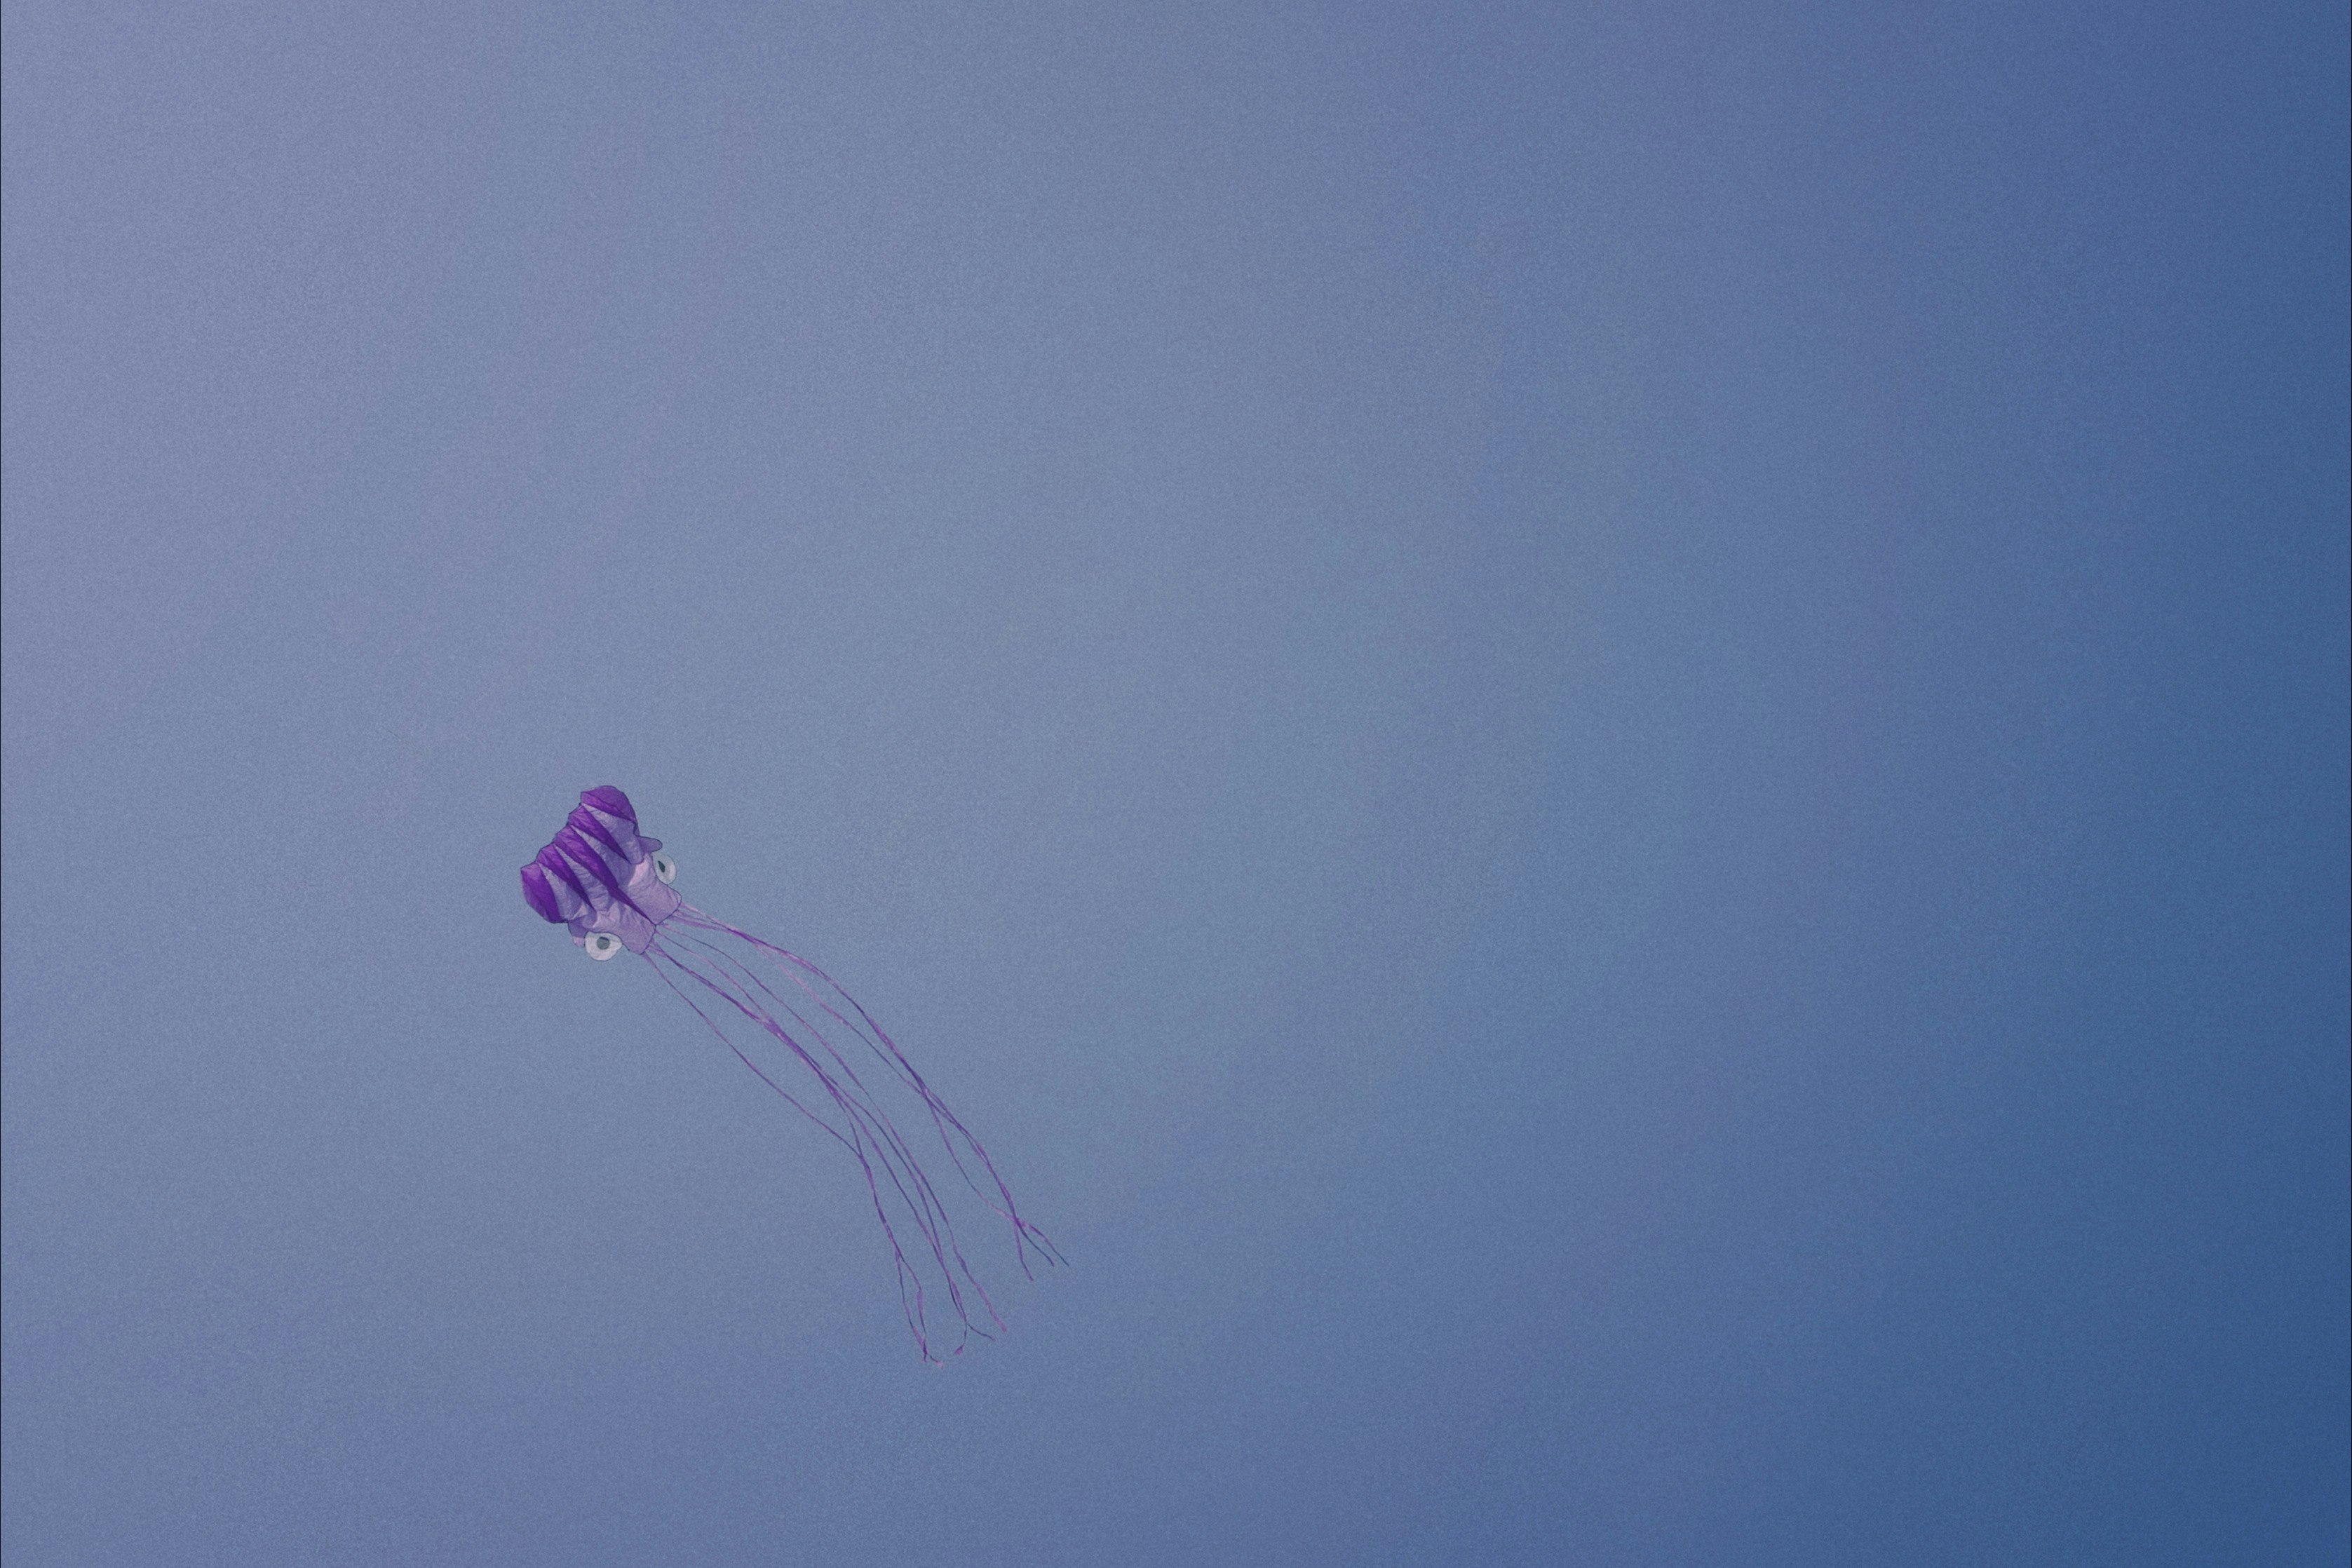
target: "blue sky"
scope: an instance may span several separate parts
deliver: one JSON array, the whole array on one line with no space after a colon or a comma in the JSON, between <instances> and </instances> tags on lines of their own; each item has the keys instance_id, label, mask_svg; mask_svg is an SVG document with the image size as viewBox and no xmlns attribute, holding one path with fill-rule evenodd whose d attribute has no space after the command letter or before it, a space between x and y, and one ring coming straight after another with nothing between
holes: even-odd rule
<instances>
[{"instance_id":1,"label":"blue sky","mask_svg":"<svg viewBox=\"0 0 2352 1568\"><path fill-rule=\"evenodd\" d=\"M0 58L5 1232L0 1539L12 1564L754 1562L976 1564L2335 1563L2347 1552L2347 85L2341 6L916 6L75 7L11 1ZM635 963L593 964L522 905L514 876L588 784L625 788L698 906L816 958L871 1006L981 1136L1072 1267L1000 1292L1012 1333L936 1372L914 1355L856 1176Z\"/></svg>"}]
</instances>

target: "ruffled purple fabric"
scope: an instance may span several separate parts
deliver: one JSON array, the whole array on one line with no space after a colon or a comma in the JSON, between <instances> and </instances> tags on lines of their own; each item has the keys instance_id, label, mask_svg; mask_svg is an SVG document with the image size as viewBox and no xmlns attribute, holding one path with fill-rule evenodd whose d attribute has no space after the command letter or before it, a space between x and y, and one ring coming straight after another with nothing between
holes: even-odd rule
<instances>
[{"instance_id":1,"label":"ruffled purple fabric","mask_svg":"<svg viewBox=\"0 0 2352 1568\"><path fill-rule=\"evenodd\" d=\"M547 921L565 924L579 945L597 932L612 932L633 952L645 953L657 928L680 907L681 898L655 874L651 856L662 847L659 840L638 834L635 814L626 795L617 787L604 784L583 792L563 827L520 873L523 894L529 905Z\"/></svg>"}]
</instances>

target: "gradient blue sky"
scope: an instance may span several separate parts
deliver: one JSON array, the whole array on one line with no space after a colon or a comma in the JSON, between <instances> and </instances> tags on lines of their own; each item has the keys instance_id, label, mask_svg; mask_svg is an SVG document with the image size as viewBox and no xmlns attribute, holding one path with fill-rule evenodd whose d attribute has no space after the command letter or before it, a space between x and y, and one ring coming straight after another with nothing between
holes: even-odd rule
<instances>
[{"instance_id":1,"label":"gradient blue sky","mask_svg":"<svg viewBox=\"0 0 2352 1568\"><path fill-rule=\"evenodd\" d=\"M2347 42L2342 5L132 6L5 6L5 1327L0 1537L9 1565L768 1563L926 1564L2341 1564L2347 1552ZM522 906L514 876L586 784L624 786L703 907L817 957L874 1007L983 1137L1074 1267L1003 1294L1013 1334L938 1373L915 1358L856 1181L634 963L595 966Z\"/></svg>"}]
</instances>

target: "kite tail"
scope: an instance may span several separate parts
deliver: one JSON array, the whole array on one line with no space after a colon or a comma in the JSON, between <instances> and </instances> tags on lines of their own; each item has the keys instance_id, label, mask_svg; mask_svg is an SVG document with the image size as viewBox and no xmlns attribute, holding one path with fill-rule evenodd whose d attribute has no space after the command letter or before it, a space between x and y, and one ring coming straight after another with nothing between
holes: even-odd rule
<instances>
[{"instance_id":1,"label":"kite tail","mask_svg":"<svg viewBox=\"0 0 2352 1568\"><path fill-rule=\"evenodd\" d=\"M957 1322L957 1342L948 1354L961 1353L969 1334L992 1337L972 1319L976 1309L1001 1332L1003 1321L962 1253L949 1208L908 1142L836 1041L843 1032L856 1037L922 1100L958 1172L987 1201L949 1135L961 1134L996 1185L1003 1205L989 1205L1012 1223L1024 1273L1029 1271L1025 1247L1034 1247L1050 1262L1061 1261L1050 1242L1013 1211L1010 1195L980 1146L863 1010L819 971L770 945L687 907L663 923L674 945L656 939L645 955L671 988L765 1085L846 1148L857 1162L893 1256L904 1313L922 1355L934 1363L927 1277L942 1287ZM782 1045L816 1080L819 1091L803 1099L786 1089L737 1044L703 1004L714 996ZM742 958L698 931L731 934L764 955L791 961L828 986L866 1026L865 1030L789 967L802 995L779 994ZM704 997L679 984L681 978L693 982Z\"/></svg>"},{"instance_id":2,"label":"kite tail","mask_svg":"<svg viewBox=\"0 0 2352 1568\"><path fill-rule=\"evenodd\" d=\"M800 992L799 1005L814 1007L866 1046L927 1107L942 1148L968 1186L1013 1229L1017 1258L1025 1276L1034 1278L1030 1255L1033 1248L1045 1266L1061 1266L1066 1261L1044 1233L1020 1215L1011 1191L979 1139L966 1127L866 1009L824 970L800 956L718 920L690 905L682 905L668 923L731 935L762 954ZM986 1174L989 1187L981 1185L966 1158ZM754 978L761 993L781 1003L781 998Z\"/></svg>"}]
</instances>

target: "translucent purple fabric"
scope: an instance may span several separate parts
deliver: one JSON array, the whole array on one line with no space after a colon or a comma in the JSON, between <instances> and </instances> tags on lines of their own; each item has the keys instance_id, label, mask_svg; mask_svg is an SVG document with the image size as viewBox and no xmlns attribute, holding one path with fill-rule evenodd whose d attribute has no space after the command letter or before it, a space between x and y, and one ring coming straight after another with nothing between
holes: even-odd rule
<instances>
[{"instance_id":1,"label":"translucent purple fabric","mask_svg":"<svg viewBox=\"0 0 2352 1568\"><path fill-rule=\"evenodd\" d=\"M578 944L598 932L612 932L632 952L646 953L656 929L679 909L682 900L655 872L652 857L662 847L659 840L639 835L634 807L621 789L607 784L584 791L564 826L520 873L525 900L545 921L566 924Z\"/></svg>"}]
</instances>

